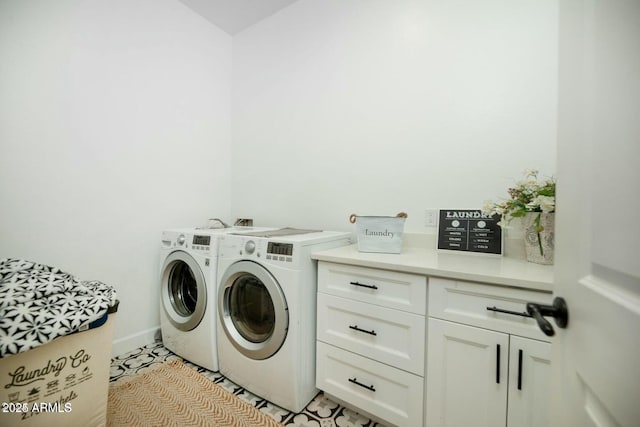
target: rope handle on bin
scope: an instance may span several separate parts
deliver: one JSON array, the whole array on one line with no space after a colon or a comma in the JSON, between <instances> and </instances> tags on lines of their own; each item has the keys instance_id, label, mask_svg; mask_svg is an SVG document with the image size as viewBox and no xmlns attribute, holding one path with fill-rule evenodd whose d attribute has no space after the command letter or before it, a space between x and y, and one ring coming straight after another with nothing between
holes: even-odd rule
<instances>
[{"instance_id":1,"label":"rope handle on bin","mask_svg":"<svg viewBox=\"0 0 640 427\"><path fill-rule=\"evenodd\" d=\"M357 215L355 214L351 214L349 217L349 222L353 224L356 222ZM401 212L397 214L396 217L406 218L408 217L407 213L403 212Z\"/></svg>"}]
</instances>

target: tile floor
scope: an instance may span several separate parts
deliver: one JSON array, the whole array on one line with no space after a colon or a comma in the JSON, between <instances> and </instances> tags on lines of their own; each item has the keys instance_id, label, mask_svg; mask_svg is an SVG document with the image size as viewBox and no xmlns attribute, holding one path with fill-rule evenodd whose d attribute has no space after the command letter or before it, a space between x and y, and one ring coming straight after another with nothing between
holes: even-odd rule
<instances>
[{"instance_id":1,"label":"tile floor","mask_svg":"<svg viewBox=\"0 0 640 427\"><path fill-rule=\"evenodd\" d=\"M185 361L189 365L196 368L199 372L275 419L286 426L305 427L385 427L326 398L321 391L307 406L302 413L294 413L279 407L253 394L230 381L218 372L212 372ZM164 347L161 342L157 342L113 358L111 364L110 380L114 381L120 378L136 374L152 366L168 360L181 358Z\"/></svg>"}]
</instances>

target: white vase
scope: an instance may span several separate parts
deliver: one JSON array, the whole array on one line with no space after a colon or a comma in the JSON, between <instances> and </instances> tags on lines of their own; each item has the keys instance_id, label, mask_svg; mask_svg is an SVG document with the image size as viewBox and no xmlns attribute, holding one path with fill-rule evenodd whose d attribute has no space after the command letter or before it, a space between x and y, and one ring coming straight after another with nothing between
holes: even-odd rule
<instances>
[{"instance_id":1,"label":"white vase","mask_svg":"<svg viewBox=\"0 0 640 427\"><path fill-rule=\"evenodd\" d=\"M554 256L555 224L555 213L529 212L523 218L524 239L526 259L530 262L549 265L553 264ZM539 223L543 230L538 231L536 223L538 216L540 219Z\"/></svg>"}]
</instances>

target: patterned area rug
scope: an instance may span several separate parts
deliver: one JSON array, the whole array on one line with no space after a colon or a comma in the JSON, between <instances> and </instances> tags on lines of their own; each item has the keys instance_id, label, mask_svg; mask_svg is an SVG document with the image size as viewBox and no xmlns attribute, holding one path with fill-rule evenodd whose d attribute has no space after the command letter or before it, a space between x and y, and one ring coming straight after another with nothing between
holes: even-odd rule
<instances>
[{"instance_id":1,"label":"patterned area rug","mask_svg":"<svg viewBox=\"0 0 640 427\"><path fill-rule=\"evenodd\" d=\"M187 366L179 360L172 360L143 373L114 382L110 384L107 417L107 426L213 426L252 427L256 426L281 427L276 421L253 406L241 400L204 376Z\"/></svg>"}]
</instances>

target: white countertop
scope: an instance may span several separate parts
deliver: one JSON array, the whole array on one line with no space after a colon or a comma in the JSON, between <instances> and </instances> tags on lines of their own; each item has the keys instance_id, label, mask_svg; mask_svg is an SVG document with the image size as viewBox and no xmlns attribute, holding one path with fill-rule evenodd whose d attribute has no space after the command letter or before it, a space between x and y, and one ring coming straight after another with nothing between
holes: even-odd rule
<instances>
[{"instance_id":1,"label":"white countertop","mask_svg":"<svg viewBox=\"0 0 640 427\"><path fill-rule=\"evenodd\" d=\"M356 244L313 253L312 258L317 260L338 263L432 276L510 286L551 292L553 288L553 266L534 264L518 258L447 252L421 247L404 247L401 254L362 253L358 251Z\"/></svg>"}]
</instances>

